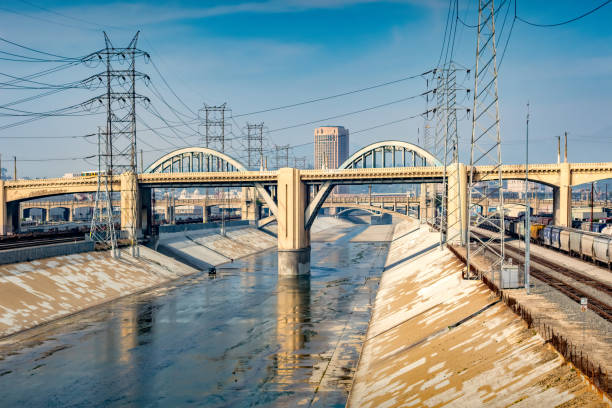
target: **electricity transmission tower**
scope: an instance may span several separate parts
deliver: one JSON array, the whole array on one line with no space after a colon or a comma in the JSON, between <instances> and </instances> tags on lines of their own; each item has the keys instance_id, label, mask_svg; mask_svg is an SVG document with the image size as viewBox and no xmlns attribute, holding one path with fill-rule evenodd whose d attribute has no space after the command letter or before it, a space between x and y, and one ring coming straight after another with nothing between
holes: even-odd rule
<instances>
[{"instance_id":1,"label":"electricity transmission tower","mask_svg":"<svg viewBox=\"0 0 612 408\"><path fill-rule=\"evenodd\" d=\"M205 129L204 134L205 147L217 150L221 152L225 152L225 128L226 126L225 115L228 110L225 103L218 106L203 105L205 106L199 111L204 113L204 122L203 124Z\"/></svg>"},{"instance_id":2,"label":"electricity transmission tower","mask_svg":"<svg viewBox=\"0 0 612 408\"><path fill-rule=\"evenodd\" d=\"M289 153L290 145L275 145L275 159L276 169L280 169L282 167L289 167ZM281 165L284 164L284 166Z\"/></svg>"},{"instance_id":3,"label":"electricity transmission tower","mask_svg":"<svg viewBox=\"0 0 612 408\"><path fill-rule=\"evenodd\" d=\"M427 151L434 154L435 138L432 132L431 120L429 115L433 113L435 118L436 112L436 108L429 110L430 94L430 80L427 78L427 83L426 108L423 126L422 147ZM434 184L430 183L420 183L420 189L425 196L426 204L429 199L431 203L435 203L435 193ZM425 204L424 214L425 212L425 219L428 220L428 206ZM436 90L434 87L433 93L435 96Z\"/></svg>"},{"instance_id":4,"label":"electricity transmission tower","mask_svg":"<svg viewBox=\"0 0 612 408\"><path fill-rule=\"evenodd\" d=\"M303 157L294 157L294 168L301 169L306 169L306 161L307 161L306 157L302 156Z\"/></svg>"},{"instance_id":5,"label":"electricity transmission tower","mask_svg":"<svg viewBox=\"0 0 612 408\"><path fill-rule=\"evenodd\" d=\"M456 99L457 88L456 79L458 70L452 62L436 70L436 80L437 84L436 95L436 134L434 151L436 155L442 162L444 167L440 219L440 246L449 241L462 243L463 239L461 208L459 193L460 185L458 146L457 106ZM452 202L456 205L448 205Z\"/></svg>"},{"instance_id":6,"label":"electricity transmission tower","mask_svg":"<svg viewBox=\"0 0 612 408\"><path fill-rule=\"evenodd\" d=\"M249 170L258 163L261 170L264 166L263 153L263 129L264 125L263 122L259 124L251 124L247 123L247 152L248 158L247 163L247 167Z\"/></svg>"},{"instance_id":7,"label":"electricity transmission tower","mask_svg":"<svg viewBox=\"0 0 612 408\"><path fill-rule=\"evenodd\" d=\"M445 223L443 231L446 234L445 239L447 242L464 243L463 219L461 209L460 186L459 144L457 110L458 110L456 102L457 86L456 82L457 70L455 66L451 63L446 72L446 138L444 152L444 177L443 198L442 203ZM449 205L449 203L454 203L454 205Z\"/></svg>"},{"instance_id":8,"label":"electricity transmission tower","mask_svg":"<svg viewBox=\"0 0 612 408\"><path fill-rule=\"evenodd\" d=\"M112 212L112 198L111 196L112 186L102 166L102 134L98 128L98 161L97 184L97 188L90 229L90 237L93 241L110 249L113 257L118 257L117 245Z\"/></svg>"},{"instance_id":9,"label":"electricity transmission tower","mask_svg":"<svg viewBox=\"0 0 612 408\"><path fill-rule=\"evenodd\" d=\"M133 179L137 173L136 116L136 101L141 100L148 104L148 98L136 93L136 80L143 78L149 80L147 75L135 70L136 57L150 57L147 53L137 48L139 32L137 32L127 47L116 48L104 31L105 48L94 53L87 58L91 61L96 60L105 62L106 70L83 81L90 82L94 80L106 85L106 93L86 101L83 105L88 108L95 104L104 105L107 113L106 130L104 134L104 149L99 148L99 156L105 160L99 160L98 189L90 233L92 239L111 248L116 248L116 236L113 226L112 212L113 176L130 173ZM135 182L129 182L127 188L130 199L126 200L129 206L126 210L131 221L127 227L133 255L136 255L137 235L137 186ZM112 209L103 214L102 208Z\"/></svg>"},{"instance_id":10,"label":"electricity transmission tower","mask_svg":"<svg viewBox=\"0 0 612 408\"><path fill-rule=\"evenodd\" d=\"M479 10L473 104L472 128L468 190L468 211L469 217L467 239L467 271L469 275L471 258L481 253L491 256L491 271L493 280L495 271L500 271L504 262L504 240L503 187L501 168L502 163L498 91L498 77L496 57L495 16L494 1L479 0ZM470 233L473 227L485 227L493 231L489 239ZM498 209L494 212L488 212L489 199L497 197ZM480 167L478 181L475 180L474 170L476 165L488 167ZM470 239L476 240L476 245L472 248Z\"/></svg>"}]
</instances>

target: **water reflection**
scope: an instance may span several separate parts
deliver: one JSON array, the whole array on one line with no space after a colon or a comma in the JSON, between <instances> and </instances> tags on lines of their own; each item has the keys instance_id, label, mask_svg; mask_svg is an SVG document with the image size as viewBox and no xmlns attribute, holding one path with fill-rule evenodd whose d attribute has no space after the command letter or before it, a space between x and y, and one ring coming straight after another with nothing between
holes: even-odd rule
<instances>
[{"instance_id":1,"label":"water reflection","mask_svg":"<svg viewBox=\"0 0 612 408\"><path fill-rule=\"evenodd\" d=\"M298 352L304 348L305 338L303 324L310 321L310 276L296 276L294 277L279 277L277 284L277 322L276 337L279 349L276 355L276 365L279 382L287 384L292 383L291 378L299 368L302 354Z\"/></svg>"},{"instance_id":2,"label":"water reflection","mask_svg":"<svg viewBox=\"0 0 612 408\"><path fill-rule=\"evenodd\" d=\"M368 243L313 243L313 266L310 276L278 277L277 252L266 252L220 267L216 279L210 280L206 273L149 293L131 297L89 312L87 329L58 323L57 332L39 348L0 360L0 379L0 406L210 406L228 407L255 406L305 406L340 407L344 405L369 318L369 305L372 299L367 277L379 275L384 258L384 246ZM76 318L82 327L85 315ZM34 388L35 393L23 392Z\"/></svg>"}]
</instances>

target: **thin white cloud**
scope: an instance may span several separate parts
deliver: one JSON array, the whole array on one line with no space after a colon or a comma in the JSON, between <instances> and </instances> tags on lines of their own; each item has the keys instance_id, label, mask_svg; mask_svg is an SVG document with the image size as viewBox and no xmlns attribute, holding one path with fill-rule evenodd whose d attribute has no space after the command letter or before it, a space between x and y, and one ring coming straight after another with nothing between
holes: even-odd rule
<instances>
[{"instance_id":1,"label":"thin white cloud","mask_svg":"<svg viewBox=\"0 0 612 408\"><path fill-rule=\"evenodd\" d=\"M261 14L266 13L292 13L311 10L324 9L335 9L363 4L384 3L399 3L434 9L448 6L441 0L268 0L264 1L248 1L231 4L212 5L212 6L203 5L199 7L178 7L165 4L129 3L120 3L101 5L71 6L55 9L68 16L83 18L87 16L95 16L95 21L103 25L123 26L130 27L187 20L205 19L211 17L226 15L245 13ZM43 11L33 11L42 15L48 15Z\"/></svg>"}]
</instances>

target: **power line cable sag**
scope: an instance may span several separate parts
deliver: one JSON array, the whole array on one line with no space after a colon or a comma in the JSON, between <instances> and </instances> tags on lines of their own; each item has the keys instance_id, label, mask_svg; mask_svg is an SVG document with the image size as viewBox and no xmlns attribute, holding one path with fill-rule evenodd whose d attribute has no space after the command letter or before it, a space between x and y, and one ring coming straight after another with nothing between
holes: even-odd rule
<instances>
[{"instance_id":1,"label":"power line cable sag","mask_svg":"<svg viewBox=\"0 0 612 408\"><path fill-rule=\"evenodd\" d=\"M428 70L428 71L418 74L370 86L358 89L327 96L317 98L295 103L246 113L234 115L232 116L235 118L252 115L274 111L300 106L345 96L370 90L417 78L431 73L434 70Z\"/></svg>"},{"instance_id":2,"label":"power line cable sag","mask_svg":"<svg viewBox=\"0 0 612 408\"><path fill-rule=\"evenodd\" d=\"M310 121L275 129L268 130L267 133L273 133L285 130L299 127L318 123L324 121L352 115L384 107L403 102L427 95L434 91L430 90L425 92L396 100L382 104L377 105L350 112L319 119Z\"/></svg>"},{"instance_id":3,"label":"power line cable sag","mask_svg":"<svg viewBox=\"0 0 612 408\"><path fill-rule=\"evenodd\" d=\"M522 22L532 26L545 28L550 27L555 27L571 23L581 19L595 12L608 4L612 3L612 0L607 0L596 7L582 14L571 19L555 23L546 24L536 23L530 21L523 18L519 16L516 16L517 19Z\"/></svg>"}]
</instances>

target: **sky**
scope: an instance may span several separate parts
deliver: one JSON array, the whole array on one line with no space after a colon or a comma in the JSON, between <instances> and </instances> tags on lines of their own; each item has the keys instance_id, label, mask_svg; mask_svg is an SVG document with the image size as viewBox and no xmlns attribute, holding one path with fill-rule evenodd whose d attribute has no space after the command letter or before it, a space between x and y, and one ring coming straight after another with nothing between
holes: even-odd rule
<instances>
[{"instance_id":1,"label":"sky","mask_svg":"<svg viewBox=\"0 0 612 408\"><path fill-rule=\"evenodd\" d=\"M137 105L138 150L142 149L144 166L179 146L203 144L197 111L205 104L229 106L227 135L230 154L245 162L245 124L265 122L267 150L276 144L296 146L289 155L312 160L314 127L322 125L343 125L351 131L350 151L380 140L402 140L422 145L424 113L434 103L419 95L427 90L431 75L418 75L434 69L440 58L449 7L448 0L406 0L384 1L354 0L280 0L116 2L17 0L0 4L0 38L61 57L79 58L104 47L103 29L116 47L125 47L139 29L138 48L150 54L151 60L137 59L136 68L151 78L137 83L137 92L150 98L150 104ZM496 16L499 74L498 84L503 163L524 163L527 102L530 106L530 162L552 163L557 161L557 135L569 134L569 160L577 162L612 161L612 3L576 22L552 28L538 28L516 20L512 27L515 0L499 1L502 8ZM97 145L95 136L98 126L105 126L104 110L81 111L78 116L49 116L24 124L8 126L29 118L28 112L45 112L80 104L103 93L103 89L62 89L44 96L49 90L4 88L0 89L0 147L3 166L13 175L13 156L17 157L18 177L50 177L97 168ZM6 82L65 64L57 58L0 41L0 82ZM553 23L573 18L601 4L602 0L562 1L557 2L516 0L517 16L535 23ZM474 87L473 71L460 70L457 75L461 161L468 163L472 121L464 111L474 103L466 90ZM32 88L42 84L73 84L104 70L103 65L75 64L67 68L19 84ZM458 24L453 59L461 67L474 67L477 30ZM255 112L411 77L415 78L324 101L249 115ZM463 22L473 26L478 19L476 1L455 0ZM12 61L10 53L28 57L28 62ZM274 162L274 152L268 151L269 165ZM364 111L332 119L324 119L356 111ZM396 124L367 129L398 120ZM506 6L510 14L503 24Z\"/></svg>"}]
</instances>

